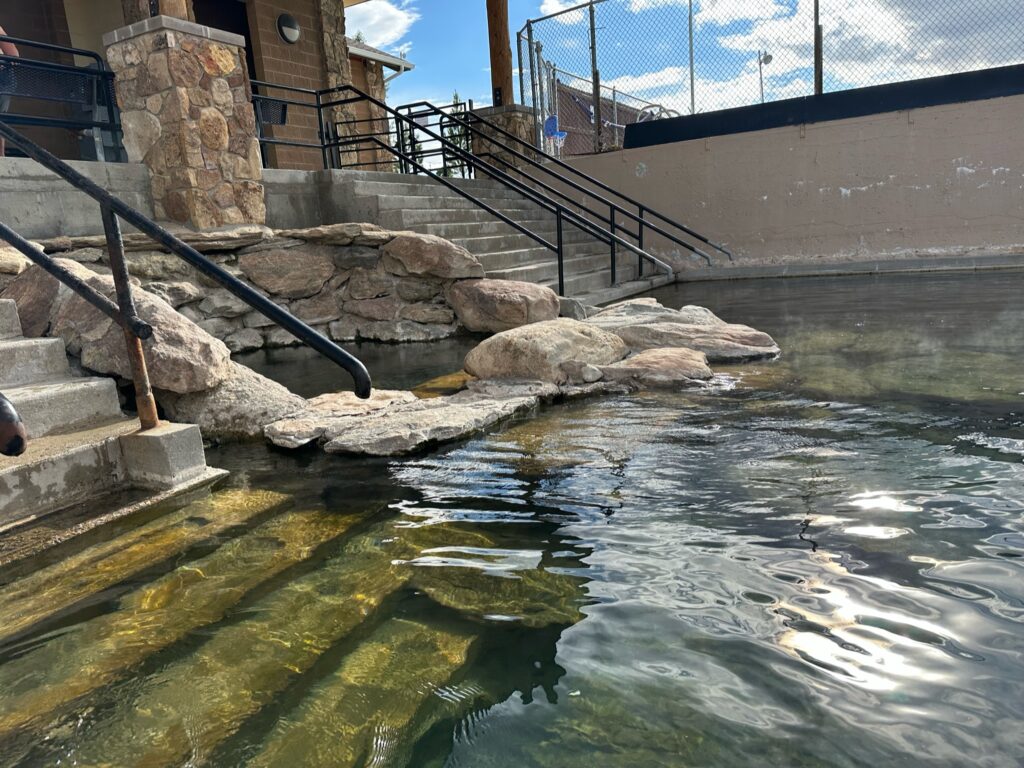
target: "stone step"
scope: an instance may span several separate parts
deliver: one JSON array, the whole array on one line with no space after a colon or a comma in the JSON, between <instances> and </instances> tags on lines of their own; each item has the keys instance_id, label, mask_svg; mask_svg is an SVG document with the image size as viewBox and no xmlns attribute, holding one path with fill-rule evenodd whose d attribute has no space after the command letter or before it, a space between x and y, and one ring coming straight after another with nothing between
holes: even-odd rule
<instances>
[{"instance_id":1,"label":"stone step","mask_svg":"<svg viewBox=\"0 0 1024 768\"><path fill-rule=\"evenodd\" d=\"M30 438L36 439L60 432L68 432L93 424L110 422L122 417L117 390L114 379L100 378L80 378L24 385L4 390L4 394L14 405L22 419Z\"/></svg>"},{"instance_id":2,"label":"stone step","mask_svg":"<svg viewBox=\"0 0 1024 768\"><path fill-rule=\"evenodd\" d=\"M138 420L119 419L110 423L71 433L31 441L26 453L15 459L0 457L0 531L15 522L44 515L111 491L123 484L124 471L118 438L138 429Z\"/></svg>"},{"instance_id":3,"label":"stone step","mask_svg":"<svg viewBox=\"0 0 1024 768\"><path fill-rule=\"evenodd\" d=\"M54 381L64 378L70 378L70 369L62 339L41 338L37 339L11 339L0 342L0 391L5 391L6 388L43 381Z\"/></svg>"},{"instance_id":4,"label":"stone step","mask_svg":"<svg viewBox=\"0 0 1024 768\"><path fill-rule=\"evenodd\" d=\"M13 300L0 300L0 340L16 338L21 336L22 332L16 304Z\"/></svg>"}]
</instances>

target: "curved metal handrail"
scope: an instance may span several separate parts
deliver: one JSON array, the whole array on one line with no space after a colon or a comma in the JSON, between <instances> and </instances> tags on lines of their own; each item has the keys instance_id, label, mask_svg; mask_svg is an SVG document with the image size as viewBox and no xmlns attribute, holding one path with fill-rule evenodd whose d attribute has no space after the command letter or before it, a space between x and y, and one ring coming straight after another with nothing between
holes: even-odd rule
<instances>
[{"instance_id":1,"label":"curved metal handrail","mask_svg":"<svg viewBox=\"0 0 1024 768\"><path fill-rule=\"evenodd\" d=\"M121 251L120 233L117 229L115 214L169 250L204 275L210 278L251 307L347 371L353 378L356 396L364 399L369 398L372 390L371 378L366 368L360 360L223 269L146 216L117 198L37 144L0 121L0 136L19 148L24 153L98 202L104 214L104 222L111 248L112 268L116 250ZM10 230L5 226L0 232L0 236L5 239ZM62 280L68 287L77 292L80 287ZM121 314L126 310L125 304L119 301ZM119 271L115 268L115 281Z\"/></svg>"}]
</instances>

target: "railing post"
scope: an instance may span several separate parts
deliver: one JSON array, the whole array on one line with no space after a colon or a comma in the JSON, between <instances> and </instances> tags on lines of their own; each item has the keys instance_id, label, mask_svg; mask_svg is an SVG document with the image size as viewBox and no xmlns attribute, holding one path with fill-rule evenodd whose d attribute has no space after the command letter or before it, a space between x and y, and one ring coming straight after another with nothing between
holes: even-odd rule
<instances>
[{"instance_id":1,"label":"railing post","mask_svg":"<svg viewBox=\"0 0 1024 768\"><path fill-rule=\"evenodd\" d=\"M129 327L128 321L137 317L131 290L131 284L125 261L123 241L118 220L113 211L106 205L101 205L102 217L106 238L110 265L115 285L117 303L124 322L123 326L129 362L131 368L136 398L136 406L143 431L159 427L159 420L156 403L150 382L145 358L141 341Z\"/></svg>"},{"instance_id":2,"label":"railing post","mask_svg":"<svg viewBox=\"0 0 1024 768\"><path fill-rule=\"evenodd\" d=\"M610 209L610 225L613 238L611 242L611 285L614 286L617 282L617 242L614 238L616 231L616 211L613 205Z\"/></svg>"},{"instance_id":3,"label":"railing post","mask_svg":"<svg viewBox=\"0 0 1024 768\"><path fill-rule=\"evenodd\" d=\"M330 169L328 138L325 128L326 126L324 119L321 92L317 90L316 97L316 108L318 124L318 131L322 152L322 159L325 171Z\"/></svg>"},{"instance_id":4,"label":"railing post","mask_svg":"<svg viewBox=\"0 0 1024 768\"><path fill-rule=\"evenodd\" d=\"M558 262L558 273L559 295L565 297L564 254L563 216L561 207L557 207L556 212L557 250Z\"/></svg>"}]
</instances>

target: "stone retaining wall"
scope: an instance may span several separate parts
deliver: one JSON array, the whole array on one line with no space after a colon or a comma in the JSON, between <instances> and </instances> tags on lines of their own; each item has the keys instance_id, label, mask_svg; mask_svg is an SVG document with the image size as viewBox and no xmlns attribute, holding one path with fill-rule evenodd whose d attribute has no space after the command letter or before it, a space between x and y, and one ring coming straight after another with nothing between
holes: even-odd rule
<instances>
[{"instance_id":1,"label":"stone retaining wall","mask_svg":"<svg viewBox=\"0 0 1024 768\"><path fill-rule=\"evenodd\" d=\"M369 340L403 342L439 340L453 335L461 326L446 296L454 282L484 277L483 267L468 251L441 238L407 232L390 232L368 224L338 224L310 229L273 231L263 227L241 227L211 233L178 233L191 245L308 324L337 341ZM135 280L236 352L295 345L301 342L173 255L153 249L155 244L140 235L127 235L126 244L129 271ZM83 237L42 241L45 251L76 261L95 272L109 273L102 237Z\"/></svg>"}]
</instances>

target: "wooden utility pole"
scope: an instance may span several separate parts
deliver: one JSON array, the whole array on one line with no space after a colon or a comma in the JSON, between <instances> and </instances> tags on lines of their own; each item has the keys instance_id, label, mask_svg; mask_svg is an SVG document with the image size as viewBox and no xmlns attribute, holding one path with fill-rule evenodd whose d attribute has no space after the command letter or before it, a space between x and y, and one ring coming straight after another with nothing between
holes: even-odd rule
<instances>
[{"instance_id":1,"label":"wooden utility pole","mask_svg":"<svg viewBox=\"0 0 1024 768\"><path fill-rule=\"evenodd\" d=\"M492 93L494 106L505 106L514 103L512 54L510 40L508 9L508 0L486 0L488 22L492 88Z\"/></svg>"}]
</instances>

